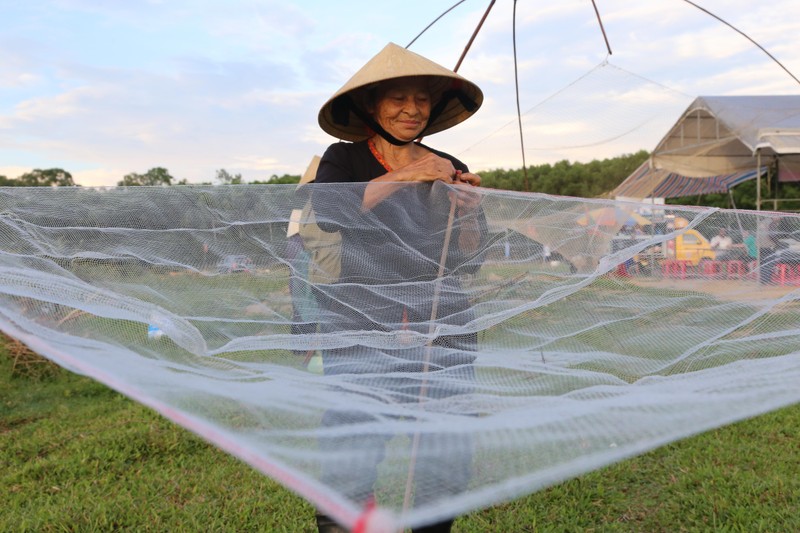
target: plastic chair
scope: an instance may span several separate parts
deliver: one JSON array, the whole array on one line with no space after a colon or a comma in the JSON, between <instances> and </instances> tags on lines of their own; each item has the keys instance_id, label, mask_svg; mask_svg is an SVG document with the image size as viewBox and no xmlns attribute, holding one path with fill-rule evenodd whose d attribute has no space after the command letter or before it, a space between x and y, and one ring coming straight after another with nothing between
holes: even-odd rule
<instances>
[{"instance_id":1,"label":"plastic chair","mask_svg":"<svg viewBox=\"0 0 800 533\"><path fill-rule=\"evenodd\" d=\"M727 279L741 279L745 275L745 271L744 262L740 260L728 260L726 266L726 275Z\"/></svg>"}]
</instances>

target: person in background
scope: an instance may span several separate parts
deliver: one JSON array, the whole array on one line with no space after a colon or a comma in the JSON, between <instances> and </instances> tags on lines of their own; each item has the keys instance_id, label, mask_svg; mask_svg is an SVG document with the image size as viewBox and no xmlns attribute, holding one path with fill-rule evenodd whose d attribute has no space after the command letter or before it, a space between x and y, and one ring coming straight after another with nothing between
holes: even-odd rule
<instances>
[{"instance_id":1,"label":"person in background","mask_svg":"<svg viewBox=\"0 0 800 533\"><path fill-rule=\"evenodd\" d=\"M308 283L309 263L309 254L305 248L299 230L300 209L292 211L287 231L286 258L290 265L289 284L289 290L292 303L292 318L290 330L293 335L313 334L317 331L316 316L316 303L312 288ZM304 356L306 365L313 354L311 350L293 350L294 355Z\"/></svg>"},{"instance_id":2,"label":"person in background","mask_svg":"<svg viewBox=\"0 0 800 533\"><path fill-rule=\"evenodd\" d=\"M290 330L293 335L313 334L317 332L318 307L312 285L309 283L313 278L310 268L314 250L306 246L309 224L305 219L303 209L297 208L291 211L287 227L286 258L290 269L288 285L292 304L292 318ZM299 200L304 200L307 196L302 189L303 185L310 182L314 179L318 166L319 157L315 156L299 182L295 193ZM304 357L304 364L308 365L314 354L314 350L293 350L294 355Z\"/></svg>"},{"instance_id":3,"label":"person in background","mask_svg":"<svg viewBox=\"0 0 800 533\"><path fill-rule=\"evenodd\" d=\"M316 176L312 202L320 229L339 232L342 238L340 279L322 289L330 331L397 330L408 329L427 334L433 309L438 309L437 317L449 317L463 325L473 319L468 299L461 286L460 275L477 271L487 244L488 231L479 196L472 191L481 184L481 178L455 157L418 142L420 138L449 128L471 116L482 103L483 95L479 88L453 71L391 43L365 65L320 109L319 122L324 131L347 142L335 142L325 151ZM401 402L419 402L421 378L408 377L409 372L423 372L418 348L382 348L357 346L324 351L324 375L395 373L406 377L390 378L403 385L386 392ZM323 469L322 480L335 486L348 485L346 493L368 506L386 441L382 436L342 437L325 438L319 445L333 450L358 449L362 452L357 463ZM471 475L469 461L455 451L470 448L463 437L446 442L423 435L419 448L445 446L455 453L438 461L424 460L416 466L415 502L430 501L443 492L456 492L465 487ZM473 363L477 344L476 334L439 336L431 341L434 354L429 375L443 374L457 384L450 390L432 385L426 391L428 397L445 397L463 392L474 377ZM366 414L339 409L326 411L322 422L327 427L372 421ZM400 286L414 281L422 292L414 297L413 305L394 300L376 288L396 283ZM316 521L320 532L342 531L330 518L318 512ZM449 532L453 519L416 529L415 532ZM441 265L444 227L452 232L445 265ZM324 191L320 184L357 183L362 186ZM433 292L433 285L440 284L441 291Z\"/></svg>"},{"instance_id":4,"label":"person in background","mask_svg":"<svg viewBox=\"0 0 800 533\"><path fill-rule=\"evenodd\" d=\"M761 284L771 284L777 258L777 252L780 244L779 235L780 220L778 217L759 219L758 226L757 240L759 263L759 280Z\"/></svg>"},{"instance_id":5,"label":"person in background","mask_svg":"<svg viewBox=\"0 0 800 533\"><path fill-rule=\"evenodd\" d=\"M753 261L757 260L758 256L758 252L756 244L756 238L754 234L745 230L744 235L743 244L745 248L748 260Z\"/></svg>"},{"instance_id":6,"label":"person in background","mask_svg":"<svg viewBox=\"0 0 800 533\"><path fill-rule=\"evenodd\" d=\"M728 236L725 228L720 228L717 235L716 235L710 240L710 248L716 252L716 260L723 261L734 258L731 255L731 249L733 245L733 242L730 236Z\"/></svg>"}]
</instances>

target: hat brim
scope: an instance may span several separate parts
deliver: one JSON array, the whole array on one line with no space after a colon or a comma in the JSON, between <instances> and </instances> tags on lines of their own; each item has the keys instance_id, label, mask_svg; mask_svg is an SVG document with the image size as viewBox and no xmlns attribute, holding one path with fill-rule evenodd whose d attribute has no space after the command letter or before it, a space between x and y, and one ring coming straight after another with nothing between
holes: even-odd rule
<instances>
[{"instance_id":1,"label":"hat brim","mask_svg":"<svg viewBox=\"0 0 800 533\"><path fill-rule=\"evenodd\" d=\"M474 104L471 109L467 109L459 98L450 99L443 110L428 125L424 133L428 135L442 131L464 121L477 111L483 101L483 94L478 86L454 72L423 57L407 50L393 43L389 44L363 67L321 107L318 118L319 125L324 131L337 138L355 142L367 139L372 133L364 122L351 111L344 117L334 113L334 102L345 95L349 95L355 103L364 100L357 97L360 93L382 82L407 77L425 76L431 79L430 89L432 107L436 106L446 92L454 89L459 90Z\"/></svg>"}]
</instances>

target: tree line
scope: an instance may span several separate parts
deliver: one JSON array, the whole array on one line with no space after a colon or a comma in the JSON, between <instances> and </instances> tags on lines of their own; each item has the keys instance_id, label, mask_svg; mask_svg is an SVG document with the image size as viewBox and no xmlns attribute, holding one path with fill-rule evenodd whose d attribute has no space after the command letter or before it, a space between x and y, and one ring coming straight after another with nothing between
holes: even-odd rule
<instances>
[{"instance_id":1,"label":"tree line","mask_svg":"<svg viewBox=\"0 0 800 533\"><path fill-rule=\"evenodd\" d=\"M35 169L30 172L25 173L15 179L6 178L6 176L0 175L0 186L7 187L16 187L59 186L75 186L72 175L68 172L59 168L53 168L49 169Z\"/></svg>"},{"instance_id":2,"label":"tree line","mask_svg":"<svg viewBox=\"0 0 800 533\"><path fill-rule=\"evenodd\" d=\"M483 186L506 190L534 192L556 195L590 198L606 196L649 157L649 153L643 149L635 153L584 163L564 160L551 164L533 165L525 168L509 169L495 169L480 171ZM695 205L725 208L756 209L756 181L752 180L736 186L731 192L667 199L669 205ZM12 180L0 174L0 186L78 186L70 173L60 168L32 170ZM117 186L165 186L190 184L186 179L176 179L164 167L154 167L144 173L129 173L117 182ZM218 169L212 182L192 183L196 185L279 184L296 184L302 179L300 175L287 174L270 176L267 180L245 181L240 173L232 174L224 169ZM778 199L800 199L800 185L792 183L779 183L773 179L771 183L762 182L762 193Z\"/></svg>"},{"instance_id":3,"label":"tree line","mask_svg":"<svg viewBox=\"0 0 800 533\"><path fill-rule=\"evenodd\" d=\"M635 153L602 160L594 160L588 163L572 162L565 160L552 164L545 164L510 170L498 169L480 172L483 186L499 189L543 193L557 195L590 198L602 196L609 193L649 157L648 151L642 150Z\"/></svg>"},{"instance_id":4,"label":"tree line","mask_svg":"<svg viewBox=\"0 0 800 533\"><path fill-rule=\"evenodd\" d=\"M62 168L51 168L49 169L34 169L15 178L9 178L0 174L0 187L31 187L60 186L64 187L81 185L74 182L73 175ZM172 176L165 167L154 167L143 173L130 173L125 175L122 180L117 182L117 186L156 186L189 185L188 180L184 179L179 180ZM215 178L219 184L232 185L245 183L241 174L231 174L223 168L216 172ZM298 183L301 176L285 174L281 176L273 175L266 181L252 181L247 183L257 184ZM214 185L212 181L191 184L197 185Z\"/></svg>"},{"instance_id":5,"label":"tree line","mask_svg":"<svg viewBox=\"0 0 800 533\"><path fill-rule=\"evenodd\" d=\"M547 164L516 169L495 169L480 172L484 186L508 190L541 192L549 194L585 197L600 196L612 190L649 156L645 150L636 153L588 163L575 163L564 160L551 165ZM36 169L13 180L0 175L0 186L81 186L73 182L72 174L60 168ZM129 173L117 182L117 186L164 186L189 184L186 179L177 180L164 167L154 167L144 173ZM265 181L245 181L240 173L232 174L223 168L216 171L215 182L192 183L198 185L210 185L216 184L231 185L248 183L255 184L297 184L302 176L290 174L273 175Z\"/></svg>"}]
</instances>

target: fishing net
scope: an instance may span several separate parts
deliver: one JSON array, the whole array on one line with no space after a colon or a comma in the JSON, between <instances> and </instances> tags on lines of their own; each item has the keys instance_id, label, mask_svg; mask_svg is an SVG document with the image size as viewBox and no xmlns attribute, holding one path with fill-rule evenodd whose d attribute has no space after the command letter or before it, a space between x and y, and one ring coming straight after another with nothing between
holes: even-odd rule
<instances>
[{"instance_id":1,"label":"fishing net","mask_svg":"<svg viewBox=\"0 0 800 533\"><path fill-rule=\"evenodd\" d=\"M519 496L690 435L797 402L800 398L800 306L798 302L800 216L615 202L479 189L480 209L469 213L451 209L457 190L447 185L409 185L368 213L360 209L364 184L311 185L300 188L280 185L0 189L0 329L60 365L104 383L150 407L282 483L348 528L368 532L427 524ZM734 239L728 250L710 250L710 241L722 228Z\"/></svg>"}]
</instances>

